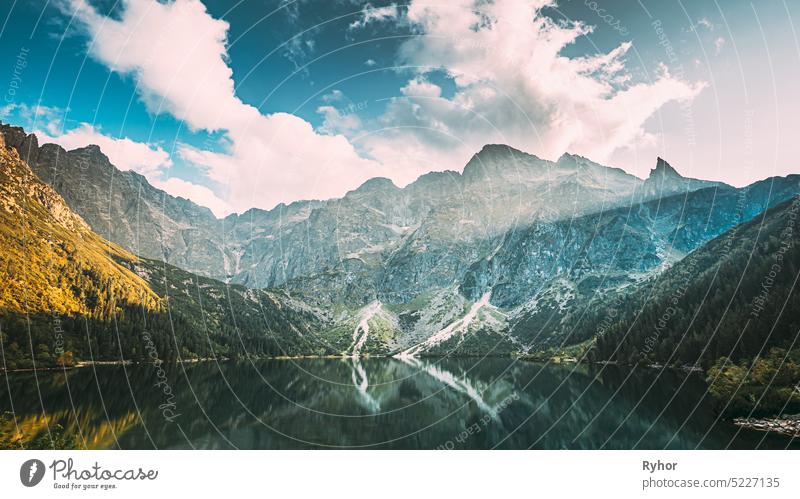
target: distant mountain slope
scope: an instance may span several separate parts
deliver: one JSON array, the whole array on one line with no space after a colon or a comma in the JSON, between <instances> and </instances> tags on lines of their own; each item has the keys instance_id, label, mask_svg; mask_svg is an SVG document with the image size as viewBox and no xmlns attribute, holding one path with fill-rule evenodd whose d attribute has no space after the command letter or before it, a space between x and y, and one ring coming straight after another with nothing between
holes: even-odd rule
<instances>
[{"instance_id":1,"label":"distant mountain slope","mask_svg":"<svg viewBox=\"0 0 800 499\"><path fill-rule=\"evenodd\" d=\"M5 147L0 136L0 250L0 278L3 284L0 300L0 309L6 312L75 314L100 319L109 319L124 306L140 306L150 310L158 308L158 297L141 278L116 262L113 258L121 260L135 260L133 255L94 234L83 220L72 212L60 196L37 178L15 152Z\"/></svg>"},{"instance_id":2,"label":"distant mountain slope","mask_svg":"<svg viewBox=\"0 0 800 499\"><path fill-rule=\"evenodd\" d=\"M795 197L771 209L763 214L721 235L691 254L654 280L644 284L621 300L616 320L610 322L599 337L591 354L592 358L635 363L642 359L664 363L698 363L707 367L722 356L738 360L766 354L772 347L797 348L800 334L800 290L797 279L800 274L800 198Z\"/></svg>"},{"instance_id":3,"label":"distant mountain slope","mask_svg":"<svg viewBox=\"0 0 800 499\"><path fill-rule=\"evenodd\" d=\"M594 335L591 310L604 308L610 293L629 293L635 284L662 272L705 243L745 221L756 217L766 209L800 194L800 175L767 180L752 187L741 189L727 187L709 188L560 222L534 224L529 228L509 233L493 257L476 262L465 275L461 290L474 299L491 288L493 292L493 303L506 308L516 308L509 319L513 333L532 347L537 348L576 343Z\"/></svg>"},{"instance_id":4,"label":"distant mountain slope","mask_svg":"<svg viewBox=\"0 0 800 499\"><path fill-rule=\"evenodd\" d=\"M402 189L383 177L372 179L341 198L324 201L301 201L269 211L254 209L218 221L210 211L152 188L139 174L118 171L95 146L68 152L54 145L37 146L36 138L15 127L0 126L0 130L93 226L106 227L110 235L149 255L161 254L164 258L115 258L117 263L145 280L179 328L188 353L238 355L250 344L261 354L399 354L405 355L470 354L526 352L579 343L594 337L605 323L611 297L626 297L712 239L800 192L800 176L773 178L739 189L723 184L684 178L660 157L646 180L568 153L552 163L503 145L487 145L469 161L463 172L430 172ZM155 319L162 331L168 331L172 324ZM229 286L196 273L238 284ZM199 336L211 325L208 342Z\"/></svg>"},{"instance_id":5,"label":"distant mountain slope","mask_svg":"<svg viewBox=\"0 0 800 499\"><path fill-rule=\"evenodd\" d=\"M256 291L197 276L160 262L140 259L95 234L83 220L73 212L53 189L39 180L14 149L6 147L0 135L0 279L3 285L0 295L0 339L5 367L32 367L34 354L39 366L82 359L147 359L154 347L159 360L200 356L287 355L318 353L337 353L336 349L316 336L323 328L324 315L280 292Z\"/></svg>"},{"instance_id":6,"label":"distant mountain slope","mask_svg":"<svg viewBox=\"0 0 800 499\"><path fill-rule=\"evenodd\" d=\"M452 245L486 240L535 220L558 220L647 199L710 186L716 183L684 179L669 167L657 168L645 182L619 169L606 167L579 156L565 155L554 163L503 145L487 145L469 161L462 172L429 173L401 190L386 179L373 179L339 199L324 201L302 201L266 210L255 209L219 220L207 209L154 188L138 173L118 171L95 145L70 152L50 143L39 147L37 139L20 128L0 125L9 145L18 149L37 175L53 187L98 234L139 255L167 262L196 273L257 288L277 286L295 278L336 270L348 260L360 260L374 279L389 257L401 266L396 272L390 271L384 277L394 285L398 301L414 298L404 289L405 268L430 268L428 248L456 248ZM447 258L451 261L421 275L430 275L432 283L453 282L458 273L479 252L436 254L435 259Z\"/></svg>"},{"instance_id":7,"label":"distant mountain slope","mask_svg":"<svg viewBox=\"0 0 800 499\"><path fill-rule=\"evenodd\" d=\"M55 189L75 212L81 215L97 234L139 255L180 264L187 264L193 260L193 265L182 265L186 268L206 267L220 270L213 272L213 277L226 277L218 273L224 269L224 257L221 251L223 234L221 222L215 218L209 209L197 205L188 200L171 196L149 184L143 176L131 171L122 172L113 166L97 146L91 146L68 152L56 144L39 145L35 134L26 135L23 129L0 124L0 134L5 135L6 144L17 149L20 155L40 179Z\"/></svg>"}]
</instances>

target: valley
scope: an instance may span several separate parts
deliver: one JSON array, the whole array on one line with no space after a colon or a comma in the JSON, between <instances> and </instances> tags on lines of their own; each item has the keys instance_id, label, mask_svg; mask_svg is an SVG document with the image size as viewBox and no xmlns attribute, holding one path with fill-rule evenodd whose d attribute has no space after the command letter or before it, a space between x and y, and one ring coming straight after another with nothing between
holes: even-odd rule
<instances>
[{"instance_id":1,"label":"valley","mask_svg":"<svg viewBox=\"0 0 800 499\"><path fill-rule=\"evenodd\" d=\"M146 331L160 360L308 357L392 357L411 364L424 357L493 357L574 358L580 361L681 366L732 377L729 363L741 367L794 349L800 325L791 313L799 297L791 280L798 274L797 231L793 227L800 186L800 176L774 177L741 188L684 177L660 157L646 180L568 153L554 163L503 145L487 145L460 171L431 172L402 188L383 178L373 178L338 200L304 201L217 219L208 209L154 188L139 174L117 170L97 146L67 151L12 126L1 125L3 258L2 339L7 369L74 365L81 360L147 360L142 334ZM796 406L798 397L789 381L778 400L745 407L764 411ZM762 283L778 257L781 264L765 296ZM354 368L353 377L367 383L363 371ZM57 322L58 347L52 336ZM747 310L760 312L748 319Z\"/></svg>"}]
</instances>

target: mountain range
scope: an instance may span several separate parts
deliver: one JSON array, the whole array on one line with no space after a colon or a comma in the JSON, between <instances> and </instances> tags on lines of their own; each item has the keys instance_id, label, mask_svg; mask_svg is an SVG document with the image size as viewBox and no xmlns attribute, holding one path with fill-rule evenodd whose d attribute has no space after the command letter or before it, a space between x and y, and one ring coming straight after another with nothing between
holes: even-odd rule
<instances>
[{"instance_id":1,"label":"mountain range","mask_svg":"<svg viewBox=\"0 0 800 499\"><path fill-rule=\"evenodd\" d=\"M0 341L4 369L71 364L74 360L142 359L152 356L160 360L213 356L225 358L246 355L283 355L300 351L317 351L312 338L321 328L314 312L284 293L250 289L197 276L165 263L141 258L96 234L80 216L74 213L61 196L38 178L14 148L7 147L0 133L0 276L3 286L0 296Z\"/></svg>"},{"instance_id":2,"label":"mountain range","mask_svg":"<svg viewBox=\"0 0 800 499\"><path fill-rule=\"evenodd\" d=\"M119 171L96 145L70 151L53 144L43 144L16 126L0 125L5 144L3 160L17 172L3 178L3 203L32 203L43 215L36 221L52 239L78 248L71 253L57 253L68 268L107 268L93 281L60 277L53 267L41 269L33 282L55 282L74 290L71 308L59 308L66 318L90 320L102 331L113 317L131 335L141 328L164 329L158 343L166 356L311 355L487 355L526 354L574 347L596 360L667 360L678 344L674 337L685 325L701 342L718 334L710 327L724 310L722 297L714 311L695 306L696 292L688 292L667 332L650 342L647 331L669 305L675 289L707 290L721 284L708 278L709 269L726 265L726 285L733 281L747 247L763 244L758 227L777 228L800 189L800 176L773 177L742 188L684 177L660 157L646 180L569 153L552 162L503 145L486 145L462 170L428 173L401 189L385 178L374 178L338 199L300 201L266 210L256 209L218 219L206 208L153 187L141 174ZM28 266L22 251L9 251L29 244L17 229L26 207L5 220L4 265ZM731 345L721 340L711 351L693 348L671 360L709 365ZM119 341L102 343L102 355L142 355L141 344L117 333ZM85 297L105 291L107 281L146 299L105 298L103 311ZM785 346L797 333L789 323L785 334L765 337L762 331L776 312L770 308L754 326L762 332L752 335ZM19 317L26 309L5 296L0 305L7 317ZM23 193L9 194L6 185L34 185L48 196ZM44 261L52 260L53 244L42 244L32 251ZM49 298L36 312L52 310L60 298ZM749 345L732 354L746 357L755 353ZM76 332L74 349L85 355L90 345L80 346ZM27 270L19 284L24 287L34 274ZM617 336L634 323L637 333ZM697 309L701 320L684 322ZM785 256L796 263L798 257L793 251ZM764 262L774 246L765 247ZM720 260L720 247L730 252Z\"/></svg>"}]
</instances>

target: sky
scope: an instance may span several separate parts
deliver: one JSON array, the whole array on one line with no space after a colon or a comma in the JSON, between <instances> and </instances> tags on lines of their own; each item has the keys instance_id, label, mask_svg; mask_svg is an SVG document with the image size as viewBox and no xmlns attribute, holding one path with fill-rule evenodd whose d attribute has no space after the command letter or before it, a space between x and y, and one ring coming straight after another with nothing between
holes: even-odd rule
<instances>
[{"instance_id":1,"label":"sky","mask_svg":"<svg viewBox=\"0 0 800 499\"><path fill-rule=\"evenodd\" d=\"M69 149L97 143L119 169L139 171L155 186L210 208L218 216L300 200L339 197L374 176L388 177L402 187L428 171L459 170L487 143L504 143L551 161L568 151L646 178L660 155L685 176L716 180L739 186L767 177L800 172L800 98L800 48L795 21L800 22L800 3L787 0L753 2L734 0L650 1L640 0L411 0L407 2L340 0L5 0L0 7L0 119L38 134L41 142L56 142Z\"/></svg>"}]
</instances>

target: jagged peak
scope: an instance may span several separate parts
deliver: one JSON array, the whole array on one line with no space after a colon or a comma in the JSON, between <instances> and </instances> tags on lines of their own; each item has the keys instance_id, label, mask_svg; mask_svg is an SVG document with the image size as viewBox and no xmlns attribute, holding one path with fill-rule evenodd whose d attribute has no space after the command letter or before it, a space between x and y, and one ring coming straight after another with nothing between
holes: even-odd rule
<instances>
[{"instance_id":1,"label":"jagged peak","mask_svg":"<svg viewBox=\"0 0 800 499\"><path fill-rule=\"evenodd\" d=\"M567 152L564 152L557 161L557 163L561 164L569 162L588 161L592 161L585 157L580 155Z\"/></svg>"},{"instance_id":2,"label":"jagged peak","mask_svg":"<svg viewBox=\"0 0 800 499\"><path fill-rule=\"evenodd\" d=\"M484 145L479 152L474 155L472 159L479 158L490 158L500 156L521 156L536 159L540 159L535 156L515 148L506 144L500 144L495 143Z\"/></svg>"},{"instance_id":3,"label":"jagged peak","mask_svg":"<svg viewBox=\"0 0 800 499\"><path fill-rule=\"evenodd\" d=\"M370 191L387 190L400 190L391 179L383 177L374 177L362 183L358 188L350 192L361 193Z\"/></svg>"},{"instance_id":4,"label":"jagged peak","mask_svg":"<svg viewBox=\"0 0 800 499\"><path fill-rule=\"evenodd\" d=\"M658 157L657 160L656 167L651 170L649 177L653 178L657 176L660 177L670 177L682 179L685 178L672 167L667 161L660 157Z\"/></svg>"},{"instance_id":5,"label":"jagged peak","mask_svg":"<svg viewBox=\"0 0 800 499\"><path fill-rule=\"evenodd\" d=\"M109 159L98 145L94 144L91 144L86 146L74 149L68 152L74 152L87 155L91 157L95 157L103 159L109 162Z\"/></svg>"},{"instance_id":6,"label":"jagged peak","mask_svg":"<svg viewBox=\"0 0 800 499\"><path fill-rule=\"evenodd\" d=\"M521 151L506 144L494 143L489 144L485 144L477 154L485 154L495 152L501 152L524 153Z\"/></svg>"},{"instance_id":7,"label":"jagged peak","mask_svg":"<svg viewBox=\"0 0 800 499\"><path fill-rule=\"evenodd\" d=\"M483 178L487 172L486 168L490 166L493 170L498 166L513 168L520 165L528 165L537 162L544 161L536 156L517 149L508 145L502 144L486 144L478 153L474 154L465 167L463 171L464 178L469 179L476 179Z\"/></svg>"}]
</instances>

